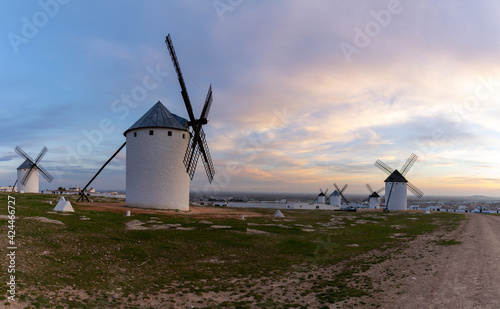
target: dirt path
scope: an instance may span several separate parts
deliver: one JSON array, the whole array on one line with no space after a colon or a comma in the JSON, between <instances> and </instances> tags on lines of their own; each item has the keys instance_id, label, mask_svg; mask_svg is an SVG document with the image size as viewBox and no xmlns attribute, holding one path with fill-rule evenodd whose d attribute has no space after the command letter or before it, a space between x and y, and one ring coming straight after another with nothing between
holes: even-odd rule
<instances>
[{"instance_id":1,"label":"dirt path","mask_svg":"<svg viewBox=\"0 0 500 309\"><path fill-rule=\"evenodd\" d=\"M73 202L73 204L77 210L105 211L114 213L125 214L128 210L133 214L164 214L174 216L194 217L203 219L208 218L239 218L243 215L246 217L260 217L265 216L264 214L246 209L232 208L227 207L195 206L191 205L189 211L161 210L137 208L127 207L124 202L122 203L110 202L106 203L92 202L85 202L79 203Z\"/></svg>"},{"instance_id":2,"label":"dirt path","mask_svg":"<svg viewBox=\"0 0 500 309\"><path fill-rule=\"evenodd\" d=\"M412 243L410 247L390 260L375 266L367 272L378 283L378 288L384 291L375 294L383 308L500 308L500 216L496 216L477 214L469 214L463 224L457 230L439 235L428 235L420 238ZM462 241L461 244L445 246L435 243L441 239Z\"/></svg>"}]
</instances>

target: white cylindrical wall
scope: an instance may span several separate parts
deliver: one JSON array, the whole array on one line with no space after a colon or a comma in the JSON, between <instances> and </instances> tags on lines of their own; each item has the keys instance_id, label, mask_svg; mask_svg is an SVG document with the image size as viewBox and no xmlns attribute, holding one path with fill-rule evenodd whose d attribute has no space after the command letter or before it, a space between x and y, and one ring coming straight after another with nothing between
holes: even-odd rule
<instances>
[{"instance_id":1,"label":"white cylindrical wall","mask_svg":"<svg viewBox=\"0 0 500 309\"><path fill-rule=\"evenodd\" d=\"M386 197L387 209L390 211L407 211L407 182L386 182L385 187ZM390 190L392 186L392 191Z\"/></svg>"},{"instance_id":2,"label":"white cylindrical wall","mask_svg":"<svg viewBox=\"0 0 500 309\"><path fill-rule=\"evenodd\" d=\"M330 205L335 206L336 206L340 207L341 205L341 196L339 195L330 195Z\"/></svg>"},{"instance_id":3,"label":"white cylindrical wall","mask_svg":"<svg viewBox=\"0 0 500 309\"><path fill-rule=\"evenodd\" d=\"M17 184L18 188L18 192L31 193L39 193L39 173L38 168L33 168L31 175L24 186L22 183L22 181L25 176L29 171L31 169L27 168L29 169L17 169L17 177L18 181Z\"/></svg>"},{"instance_id":4,"label":"white cylindrical wall","mask_svg":"<svg viewBox=\"0 0 500 309\"><path fill-rule=\"evenodd\" d=\"M326 199L325 195L319 195L317 200L319 201L316 201L320 204L324 204L326 203Z\"/></svg>"},{"instance_id":5,"label":"white cylindrical wall","mask_svg":"<svg viewBox=\"0 0 500 309\"><path fill-rule=\"evenodd\" d=\"M380 205L380 197L370 197L369 200L369 208L372 209L379 209Z\"/></svg>"},{"instance_id":6,"label":"white cylindrical wall","mask_svg":"<svg viewBox=\"0 0 500 309\"><path fill-rule=\"evenodd\" d=\"M168 128L139 128L126 132L126 205L132 207L189 211L189 190L190 180L183 162L184 157L189 141L189 132L181 130Z\"/></svg>"}]
</instances>

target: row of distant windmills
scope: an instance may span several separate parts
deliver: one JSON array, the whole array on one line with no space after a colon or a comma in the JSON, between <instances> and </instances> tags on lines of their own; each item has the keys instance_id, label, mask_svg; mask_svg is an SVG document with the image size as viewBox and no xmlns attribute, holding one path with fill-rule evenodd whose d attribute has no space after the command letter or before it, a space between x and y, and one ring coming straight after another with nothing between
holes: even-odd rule
<instances>
[{"instance_id":1,"label":"row of distant windmills","mask_svg":"<svg viewBox=\"0 0 500 309\"><path fill-rule=\"evenodd\" d=\"M401 169L401 172L396 169L393 169L379 159L374 164L380 169L389 175L385 180L385 188L383 187L376 191L374 191L370 185L366 184L369 194L368 200L370 209L379 209L381 206L381 192L385 191L385 205L384 210L391 211L402 211L407 210L407 192L408 188L419 200L423 196L423 192L414 185L408 181L405 177L419 156L412 153ZM343 193L347 189L348 185L344 185L341 190L334 182L335 189L330 196L327 195L328 189L324 191L320 188L320 192L314 201L321 204L328 204L333 206L340 207L343 200L347 205L349 202Z\"/></svg>"},{"instance_id":2,"label":"row of distant windmills","mask_svg":"<svg viewBox=\"0 0 500 309\"><path fill-rule=\"evenodd\" d=\"M208 122L208 115L212 102L212 90L210 86L199 118L195 118L187 90L170 35L168 35L165 41L175 69L181 89L181 94L190 120L171 113L161 102L157 103L128 129L124 133L126 140L104 164L81 191L79 200L88 200L85 190L113 158L127 145L126 154L126 202L127 206L144 208L189 210L189 179L193 178L199 157L201 156L209 181L213 180L215 173L203 128ZM400 172L392 169L378 159L375 165L390 175L386 180L386 204L388 210L406 210L407 187L419 198L424 194L405 179L405 175L417 159L417 155L412 155L405 164ZM40 172L47 181L51 182L53 178L39 163L47 151L46 146L34 160L18 146L15 151L25 159L18 169L19 192L39 192L38 176ZM341 189L335 185L336 189L329 198L329 202L340 206L341 199L348 203L343 193L347 187L347 184ZM322 192L320 198L326 203L326 193ZM374 197L379 194L373 192Z\"/></svg>"},{"instance_id":3,"label":"row of distant windmills","mask_svg":"<svg viewBox=\"0 0 500 309\"><path fill-rule=\"evenodd\" d=\"M347 189L348 185L347 184L341 189L340 190L336 183L334 183L336 190L334 190L328 197L328 193L329 189L328 188L325 192L321 189L320 188L320 192L316 198L315 202L319 203L320 204L328 204L333 206L340 207L341 205L342 199L347 205L349 202L342 193Z\"/></svg>"}]
</instances>

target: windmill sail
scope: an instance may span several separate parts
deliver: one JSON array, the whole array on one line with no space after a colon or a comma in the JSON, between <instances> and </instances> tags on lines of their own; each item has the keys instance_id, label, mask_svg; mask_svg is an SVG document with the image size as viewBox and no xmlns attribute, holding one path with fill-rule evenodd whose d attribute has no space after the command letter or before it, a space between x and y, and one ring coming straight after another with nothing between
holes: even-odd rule
<instances>
[{"instance_id":1,"label":"windmill sail","mask_svg":"<svg viewBox=\"0 0 500 309\"><path fill-rule=\"evenodd\" d=\"M423 197L424 193L420 190L414 185L412 183L408 182L408 188L415 196L419 198L419 199Z\"/></svg>"},{"instance_id":2,"label":"windmill sail","mask_svg":"<svg viewBox=\"0 0 500 309\"><path fill-rule=\"evenodd\" d=\"M36 158L36 160L34 160L24 151L18 146L15 147L15 152L25 159L25 163L31 167L27 173L26 172L20 182L21 185L26 185L28 181L33 174L36 169L40 171L42 175L49 183L52 182L53 178L48 171L39 164L39 163L48 151L47 147L43 147L43 148Z\"/></svg>"},{"instance_id":3,"label":"windmill sail","mask_svg":"<svg viewBox=\"0 0 500 309\"><path fill-rule=\"evenodd\" d=\"M174 67L176 71L181 89L181 93L189 118L188 125L192 126L191 137L184 159L186 170L192 180L193 179L199 157L202 156L204 165L209 182L212 182L215 172L215 171L206 140L206 137L204 132L202 126L208 122L207 118L212 102L212 87L210 86L206 97L205 102L200 118L196 119L194 115L193 110L181 70L170 35L170 33L166 38L166 44L173 62Z\"/></svg>"},{"instance_id":4,"label":"windmill sail","mask_svg":"<svg viewBox=\"0 0 500 309\"><path fill-rule=\"evenodd\" d=\"M377 160L374 165L389 175L393 173L394 171L395 170L391 168L386 164L380 160Z\"/></svg>"},{"instance_id":5,"label":"windmill sail","mask_svg":"<svg viewBox=\"0 0 500 309\"><path fill-rule=\"evenodd\" d=\"M418 158L418 157L416 154L412 153L403 166L401 170L401 174L404 176L406 176L406 175L413 165Z\"/></svg>"}]
</instances>

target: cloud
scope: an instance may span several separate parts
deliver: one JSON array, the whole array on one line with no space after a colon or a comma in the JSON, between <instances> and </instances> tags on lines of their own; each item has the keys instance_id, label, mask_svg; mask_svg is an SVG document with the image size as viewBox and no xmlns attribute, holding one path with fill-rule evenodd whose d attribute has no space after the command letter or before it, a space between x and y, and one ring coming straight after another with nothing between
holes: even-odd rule
<instances>
[{"instance_id":1,"label":"cloud","mask_svg":"<svg viewBox=\"0 0 500 309\"><path fill-rule=\"evenodd\" d=\"M224 171L229 161L243 168L240 174L231 176L229 187L258 190L284 189L316 192L319 183L352 182L354 188L368 182L378 183L384 177L372 164L379 157L392 166L401 166L412 150L421 156L411 175L417 185L424 184L433 191L432 179L448 179L451 188L457 174L493 180L497 168L500 107L495 103L500 99L500 66L496 64L500 40L496 34L500 26L496 13L500 5L492 1L478 3L435 1L401 1L402 13L391 15L391 20L348 62L340 47L343 42L353 44L358 28L364 31L367 23L374 21L374 13L387 9L387 0L349 2L325 1L308 2L291 0L267 2L244 1L220 19L211 2L201 3L190 1L175 4L156 1L143 5L128 4L124 6L100 5L97 14L94 5L79 4L69 7L57 17L66 27L40 29L40 35L29 43L24 53L4 59L0 100L5 105L0 124L3 135L2 168L14 169L18 163L11 153L16 144L36 150L47 144L49 152L43 163L54 169L60 168L64 178L72 182L83 182L124 142L121 133L145 112L152 103L161 100L173 112L186 116L175 74L163 41L166 34L171 31L195 112L199 113L209 83L213 82L214 104L205 130L217 171ZM141 85L147 65L170 73L157 88L147 92L147 97L122 120L111 108L111 103ZM74 149L86 138L82 131L95 129L102 118L111 118L117 131L109 134L75 165L64 164L68 146ZM120 183L124 167L125 154L120 154L98 179ZM486 89L481 79L492 80L489 96L476 102L469 100ZM201 167L193 187L204 187L205 177ZM133 12L135 18L122 18ZM77 15L81 23L72 22Z\"/></svg>"},{"instance_id":2,"label":"cloud","mask_svg":"<svg viewBox=\"0 0 500 309\"><path fill-rule=\"evenodd\" d=\"M19 157L18 156L17 154L5 154L7 155L0 156L0 162L10 161Z\"/></svg>"}]
</instances>

